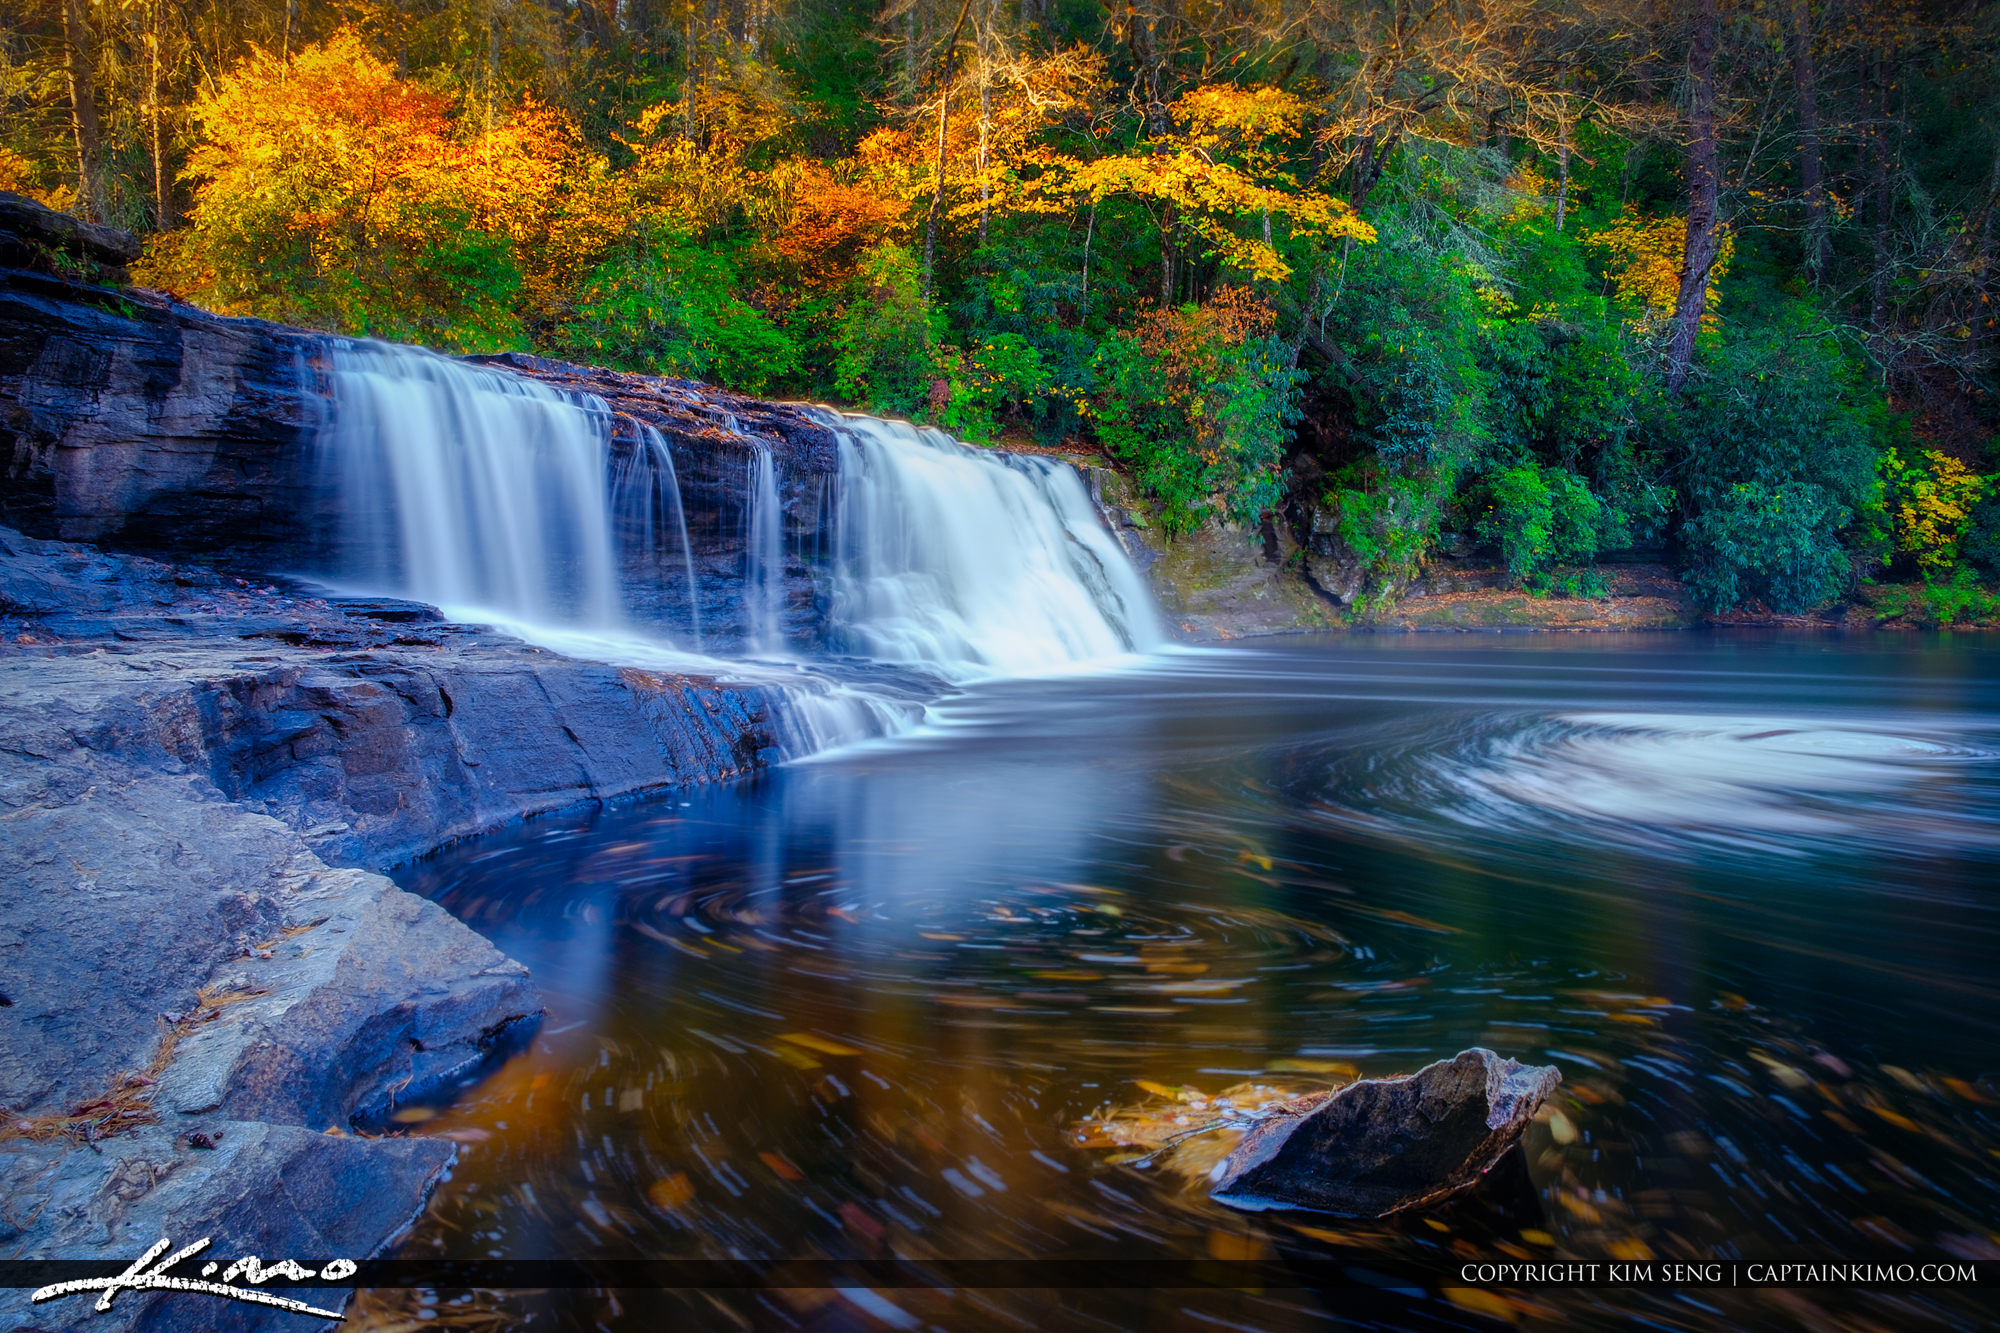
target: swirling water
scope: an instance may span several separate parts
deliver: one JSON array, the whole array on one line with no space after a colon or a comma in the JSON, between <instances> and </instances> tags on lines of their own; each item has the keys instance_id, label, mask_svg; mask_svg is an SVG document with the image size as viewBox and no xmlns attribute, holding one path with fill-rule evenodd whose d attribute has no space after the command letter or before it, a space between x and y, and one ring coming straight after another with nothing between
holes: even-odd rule
<instances>
[{"instance_id":1,"label":"swirling water","mask_svg":"<svg viewBox=\"0 0 2000 1333\"><path fill-rule=\"evenodd\" d=\"M405 1252L458 1256L802 1257L1320 1256L1372 1271L1437 1273L1368 1304L1355 1290L980 1290L585 1292L468 1297L463 1313L526 1327L1320 1328L1345 1318L1399 1326L1623 1326L1636 1318L1664 1328L1974 1326L1986 1318L1973 1293L1528 1290L1500 1303L1448 1290L1463 1257L1904 1259L1993 1256L2000 1228L2000 1050L1994 889L2000 856L2000 650L1984 642L1703 635L1578 638L1354 638L1156 655L1113 674L986 682L934 707L924 730L727 785L586 815L547 818L452 849L402 875L531 966L550 1006L545 1029L494 1073L401 1127L458 1138L466 1156ZM1170 1123L1197 1105L1407 1070L1475 1043L1563 1069L1561 1098L1525 1140L1519 1175L1438 1210L1367 1223L1220 1209L1194 1173L1118 1148L1114 1110Z\"/></svg>"}]
</instances>

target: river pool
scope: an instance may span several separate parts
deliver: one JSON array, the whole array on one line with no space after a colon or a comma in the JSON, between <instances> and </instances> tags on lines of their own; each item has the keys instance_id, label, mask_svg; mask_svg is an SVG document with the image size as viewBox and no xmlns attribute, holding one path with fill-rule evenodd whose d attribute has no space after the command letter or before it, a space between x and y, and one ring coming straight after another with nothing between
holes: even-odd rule
<instances>
[{"instance_id":1,"label":"river pool","mask_svg":"<svg viewBox=\"0 0 2000 1333\"><path fill-rule=\"evenodd\" d=\"M549 1007L540 1032L477 1083L407 1113L397 1132L452 1135L465 1155L403 1254L463 1258L796 1258L1338 1260L1365 1285L957 1286L374 1294L377 1315L418 1305L446 1324L567 1328L1323 1328L1347 1318L1396 1327L1528 1325L1720 1327L1979 1323L1977 1292L1445 1291L1464 1259L2000 1258L2000 954L2000 648L1983 639L1735 635L1347 637L1151 655L1118 672L995 681L936 704L926 729L720 786L530 823L456 847L398 873L531 968ZM1562 1070L1564 1085L1504 1172L1451 1205L1377 1222L1227 1211L1205 1196L1227 1129L1158 1155L1139 1140L1214 1109L1416 1067L1474 1044Z\"/></svg>"}]
</instances>

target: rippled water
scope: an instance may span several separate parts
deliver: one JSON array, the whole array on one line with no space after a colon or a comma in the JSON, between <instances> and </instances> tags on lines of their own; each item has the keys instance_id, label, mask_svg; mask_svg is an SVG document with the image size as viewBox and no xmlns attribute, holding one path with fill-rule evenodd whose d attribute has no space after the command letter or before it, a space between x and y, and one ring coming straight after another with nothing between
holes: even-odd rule
<instances>
[{"instance_id":1,"label":"rippled water","mask_svg":"<svg viewBox=\"0 0 2000 1333\"><path fill-rule=\"evenodd\" d=\"M1975 1297L1933 1293L1531 1291L1500 1307L1442 1289L1461 1258L2000 1257L2000 1067L1993 970L2000 835L2000 652L1982 642L1629 635L1602 639L1352 639L1167 656L1119 675L991 684L949 702L928 732L718 787L600 813L546 819L451 850L403 875L534 969L550 1016L527 1050L411 1132L451 1134L467 1152L405 1253L462 1257L1313 1256L1440 1275L1379 1305L1348 1290L585 1292L471 1297L440 1317L496 1327L1314 1328L1361 1314L1390 1326L1489 1326L1496 1311L1532 1325L1697 1327L1979 1324ZM1440 1209L1377 1223L1230 1212L1206 1201L1202 1171L1227 1144L1227 1130L1164 1160L1132 1148L1129 1131L1365 1075L1400 1073L1473 1044L1563 1069L1559 1100L1527 1137L1520 1173Z\"/></svg>"}]
</instances>

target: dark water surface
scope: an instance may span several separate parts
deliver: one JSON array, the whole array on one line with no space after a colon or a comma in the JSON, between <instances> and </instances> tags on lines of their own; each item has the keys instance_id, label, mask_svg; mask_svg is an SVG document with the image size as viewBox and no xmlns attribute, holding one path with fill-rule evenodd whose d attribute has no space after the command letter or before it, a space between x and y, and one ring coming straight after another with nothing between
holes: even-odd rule
<instances>
[{"instance_id":1,"label":"dark water surface","mask_svg":"<svg viewBox=\"0 0 2000 1333\"><path fill-rule=\"evenodd\" d=\"M1426 1289L1378 1298L1346 1290L811 1290L477 1296L441 1307L440 1320L501 1327L1120 1328L1539 1326L1976 1326L1993 1314L1976 1292L1444 1292L1464 1258L2000 1258L2000 931L2000 652L1986 640L1685 636L1313 640L1159 658L1127 674L996 683L944 705L932 733L642 805L539 821L459 847L401 875L532 968L550 1013L532 1046L411 1133L448 1133L467 1145L460 1167L403 1253L470 1258L1300 1256L1436 1272ZM1524 1171L1438 1210L1363 1224L1306 1215L1241 1216L1206 1201L1206 1169L1231 1142L1226 1128L1156 1158L1129 1144L1279 1095L1417 1067L1473 1044L1562 1068L1563 1089L1524 1143Z\"/></svg>"}]
</instances>

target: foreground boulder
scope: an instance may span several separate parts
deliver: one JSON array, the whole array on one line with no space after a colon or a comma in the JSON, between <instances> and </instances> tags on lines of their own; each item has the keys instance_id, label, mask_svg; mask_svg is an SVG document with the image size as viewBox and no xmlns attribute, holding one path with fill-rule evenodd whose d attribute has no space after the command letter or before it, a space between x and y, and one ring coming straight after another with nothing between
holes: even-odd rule
<instances>
[{"instance_id":1,"label":"foreground boulder","mask_svg":"<svg viewBox=\"0 0 2000 1333\"><path fill-rule=\"evenodd\" d=\"M1378 1217L1439 1199L1472 1185L1516 1142L1562 1077L1554 1066L1527 1066L1475 1047L1403 1078L1363 1080L1333 1091L1312 1094L1273 1110L1223 1162L1211 1197L1228 1206L1251 1211L1297 1208L1357 1217Z\"/></svg>"}]
</instances>

